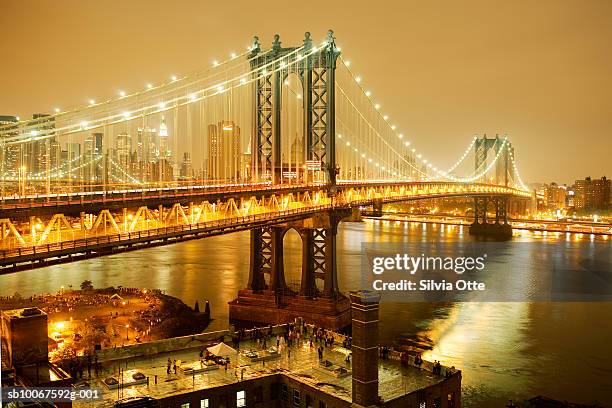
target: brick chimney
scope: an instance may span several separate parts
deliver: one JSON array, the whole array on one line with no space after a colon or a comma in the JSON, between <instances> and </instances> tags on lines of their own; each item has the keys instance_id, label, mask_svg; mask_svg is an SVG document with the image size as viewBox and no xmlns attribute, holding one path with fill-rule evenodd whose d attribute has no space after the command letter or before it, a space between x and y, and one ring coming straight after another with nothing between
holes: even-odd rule
<instances>
[{"instance_id":1,"label":"brick chimney","mask_svg":"<svg viewBox=\"0 0 612 408\"><path fill-rule=\"evenodd\" d=\"M352 325L352 402L354 407L367 407L376 406L379 400L378 391L378 324L380 295L375 292L365 290L350 292Z\"/></svg>"}]
</instances>

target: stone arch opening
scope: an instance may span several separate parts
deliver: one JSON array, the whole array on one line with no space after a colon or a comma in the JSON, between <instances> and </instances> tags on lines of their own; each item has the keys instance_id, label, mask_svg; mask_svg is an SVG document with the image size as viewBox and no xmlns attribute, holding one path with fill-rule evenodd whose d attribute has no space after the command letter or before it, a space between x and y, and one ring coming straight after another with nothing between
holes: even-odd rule
<instances>
[{"instance_id":1,"label":"stone arch opening","mask_svg":"<svg viewBox=\"0 0 612 408\"><path fill-rule=\"evenodd\" d=\"M306 139L304 133L304 89L303 82L299 74L294 71L292 71L282 78L281 107L281 177L283 183L299 183L303 178L305 173L306 147Z\"/></svg>"},{"instance_id":2,"label":"stone arch opening","mask_svg":"<svg viewBox=\"0 0 612 408\"><path fill-rule=\"evenodd\" d=\"M297 230L292 227L285 232L283 239L283 249L284 253L283 262L283 267L287 288L293 293L299 293L300 291L302 275L302 238Z\"/></svg>"}]
</instances>

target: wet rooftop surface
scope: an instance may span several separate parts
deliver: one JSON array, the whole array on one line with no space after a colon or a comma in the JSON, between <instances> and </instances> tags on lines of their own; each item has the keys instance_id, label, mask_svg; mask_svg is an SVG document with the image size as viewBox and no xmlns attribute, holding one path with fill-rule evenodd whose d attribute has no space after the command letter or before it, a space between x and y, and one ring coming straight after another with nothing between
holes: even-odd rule
<instances>
[{"instance_id":1,"label":"wet rooftop surface","mask_svg":"<svg viewBox=\"0 0 612 408\"><path fill-rule=\"evenodd\" d=\"M231 357L231 362L227 370L222 365L217 369L195 374L185 374L178 370L176 375L171 369L171 374L167 374L167 358L174 359L183 364L198 367L200 363L199 350L195 349L159 354L154 356L139 358L133 361L125 362L106 363L103 372L97 377L88 381L89 387L102 389L104 402L97 401L94 405L110 407L117 400L131 397L150 396L158 399L189 392L240 382L242 378L246 380L282 373L289 377L347 401L351 401L352 380L350 373L340 378L334 375L328 370L320 366L316 346L311 348L308 342L304 342L299 346L294 345L291 349L290 357L286 347L281 351L280 356L264 362L253 362L241 352L245 350L263 350L260 346L250 340L240 342L240 353ZM443 377L434 375L430 372L409 366L403 366L396 360L379 360L379 395L386 401L442 381ZM350 371L350 363L345 363L346 349L335 345L325 348L323 359L331 362L337 367L342 367ZM105 378L112 376L118 379L118 365L122 367L124 387L110 390L102 383ZM132 377L137 371L149 377L149 384L126 385L134 381ZM92 407L91 403L83 401L73 401L73 407ZM157 384L155 384L155 375L157 375Z\"/></svg>"}]
</instances>

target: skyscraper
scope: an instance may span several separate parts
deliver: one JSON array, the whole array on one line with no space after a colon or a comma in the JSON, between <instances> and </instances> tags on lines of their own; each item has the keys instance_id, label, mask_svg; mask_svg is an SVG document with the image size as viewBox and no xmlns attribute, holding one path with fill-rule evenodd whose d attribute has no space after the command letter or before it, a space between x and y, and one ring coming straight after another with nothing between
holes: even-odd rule
<instances>
[{"instance_id":1,"label":"skyscraper","mask_svg":"<svg viewBox=\"0 0 612 408\"><path fill-rule=\"evenodd\" d=\"M165 118L162 114L159 130L159 155L160 159L163 158L170 157L171 153L168 149L168 130L167 126L165 122Z\"/></svg>"},{"instance_id":2,"label":"skyscraper","mask_svg":"<svg viewBox=\"0 0 612 408\"><path fill-rule=\"evenodd\" d=\"M137 138L135 150L134 169L134 173L138 179L144 182L152 180L153 167L157 160L157 130L154 128L150 128L138 128L137 133Z\"/></svg>"},{"instance_id":3,"label":"skyscraper","mask_svg":"<svg viewBox=\"0 0 612 408\"><path fill-rule=\"evenodd\" d=\"M82 176L85 180L90 182L97 181L102 181L102 167L104 163L102 162L103 148L103 140L104 134L96 132L97 133L93 133L84 140L84 144L82 154L83 167L81 168Z\"/></svg>"},{"instance_id":4,"label":"skyscraper","mask_svg":"<svg viewBox=\"0 0 612 408\"><path fill-rule=\"evenodd\" d=\"M174 179L174 167L172 161L172 153L168 146L168 129L165 120L165 118L162 114L159 130L159 146L158 161L154 169L153 179L160 181L170 181Z\"/></svg>"},{"instance_id":5,"label":"skyscraper","mask_svg":"<svg viewBox=\"0 0 612 408\"><path fill-rule=\"evenodd\" d=\"M130 171L131 167L131 158L132 150L131 135L126 132L124 132L117 135L115 139L116 147L116 155L117 163L122 166L125 171Z\"/></svg>"},{"instance_id":6,"label":"skyscraper","mask_svg":"<svg viewBox=\"0 0 612 408\"><path fill-rule=\"evenodd\" d=\"M208 179L214 179L239 180L241 171L241 144L240 127L236 125L233 121L221 121L217 125L211 124L208 127L209 148L208 151Z\"/></svg>"},{"instance_id":7,"label":"skyscraper","mask_svg":"<svg viewBox=\"0 0 612 408\"><path fill-rule=\"evenodd\" d=\"M0 165L2 168L2 178L9 177L15 177L17 173L19 150L19 145L9 145L7 146L3 146L0 159ZM0 126L9 125L14 126L15 130L15 134L17 134L17 118L14 116L5 116L0 116Z\"/></svg>"},{"instance_id":8,"label":"skyscraper","mask_svg":"<svg viewBox=\"0 0 612 408\"><path fill-rule=\"evenodd\" d=\"M180 175L181 179L193 179L193 171L191 158L191 154L188 152L184 152L180 170Z\"/></svg>"}]
</instances>

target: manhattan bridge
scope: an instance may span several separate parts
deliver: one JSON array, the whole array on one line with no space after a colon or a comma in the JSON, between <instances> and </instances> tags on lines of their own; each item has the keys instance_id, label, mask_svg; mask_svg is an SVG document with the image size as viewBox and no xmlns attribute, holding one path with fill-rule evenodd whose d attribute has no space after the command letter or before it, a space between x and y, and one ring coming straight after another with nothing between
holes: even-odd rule
<instances>
[{"instance_id":1,"label":"manhattan bridge","mask_svg":"<svg viewBox=\"0 0 612 408\"><path fill-rule=\"evenodd\" d=\"M251 263L248 290L254 293L285 291L282 248L284 233L293 228L302 236L304 261L299 295L332 299L338 295L338 285L335 270L335 237L339 221L356 217L364 208L379 216L385 203L448 197L473 197L475 221L470 230L475 234L511 235L507 214L511 206L523 203L531 197L519 174L512 143L507 137L473 137L451 166L444 167L428 161L385 113L350 67L330 30L325 39L317 44L307 32L301 46L284 47L277 34L270 47L264 47L256 36L245 52L214 63L209 68L183 76L173 76L163 84L147 84L144 89L132 93L121 91L115 98L104 101L89 100L89 105L19 121L6 116L0 127L1 213L0 271L7 272L189 239L247 230L251 231Z\"/></svg>"}]
</instances>

